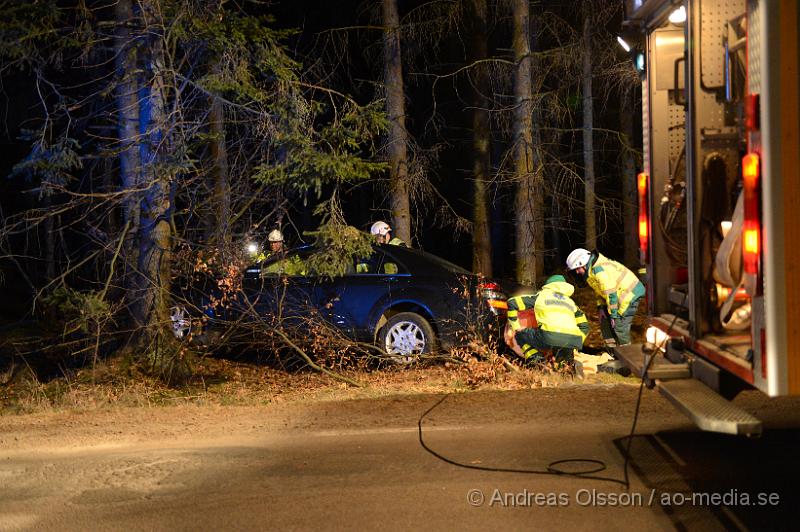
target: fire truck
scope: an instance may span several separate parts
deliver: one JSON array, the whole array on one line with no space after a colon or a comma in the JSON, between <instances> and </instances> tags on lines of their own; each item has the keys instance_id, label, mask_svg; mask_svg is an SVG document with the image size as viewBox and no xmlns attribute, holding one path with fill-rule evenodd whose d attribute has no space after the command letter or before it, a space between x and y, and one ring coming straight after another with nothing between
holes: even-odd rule
<instances>
[{"instance_id":1,"label":"fire truck","mask_svg":"<svg viewBox=\"0 0 800 532\"><path fill-rule=\"evenodd\" d=\"M758 435L762 422L730 401L739 391L753 387L772 397L800 394L800 133L799 10L797 0L628 0L620 43L629 50L642 80L643 167L638 177L640 258L646 272L648 325L645 344L617 347L617 356L689 416L701 429L734 434Z\"/></svg>"}]
</instances>

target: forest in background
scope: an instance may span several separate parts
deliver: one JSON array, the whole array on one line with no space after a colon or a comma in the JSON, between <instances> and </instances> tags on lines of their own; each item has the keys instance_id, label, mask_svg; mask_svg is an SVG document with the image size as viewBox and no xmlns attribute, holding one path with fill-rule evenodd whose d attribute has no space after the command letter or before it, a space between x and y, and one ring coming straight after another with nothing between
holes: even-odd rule
<instances>
[{"instance_id":1,"label":"forest in background","mask_svg":"<svg viewBox=\"0 0 800 532\"><path fill-rule=\"evenodd\" d=\"M636 266L635 177L638 160L639 77L615 39L622 19L621 1L589 0L580 3L515 0L402 1L390 0L334 3L195 0L37 1L0 3L0 53L4 115L0 244L4 320L41 319L54 307L89 337L135 333L135 347L156 371L169 372L182 353L167 349L164 331L180 272L201 263L224 269L242 264L244 244L280 226L290 244L315 241L346 256L369 244L365 230L377 219L389 220L400 238L487 276L514 278L522 284L537 285L545 274L562 271L564 255L581 244Z\"/></svg>"}]
</instances>

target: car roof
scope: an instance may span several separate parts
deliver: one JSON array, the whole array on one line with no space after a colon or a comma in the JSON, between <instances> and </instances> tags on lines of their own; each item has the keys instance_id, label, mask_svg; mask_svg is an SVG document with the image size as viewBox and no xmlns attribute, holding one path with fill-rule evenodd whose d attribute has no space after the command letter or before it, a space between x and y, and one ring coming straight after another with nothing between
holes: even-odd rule
<instances>
[{"instance_id":1,"label":"car roof","mask_svg":"<svg viewBox=\"0 0 800 532\"><path fill-rule=\"evenodd\" d=\"M412 248L388 244L375 244L375 248L388 255L403 265L411 274L433 273L437 270L461 275L473 275L471 272L436 255ZM303 254L313 252L314 245L302 245L297 247L287 250L287 255L298 253ZM268 263L274 259L270 258L267 262Z\"/></svg>"},{"instance_id":2,"label":"car roof","mask_svg":"<svg viewBox=\"0 0 800 532\"><path fill-rule=\"evenodd\" d=\"M452 273L466 275L473 275L469 271L438 256L417 249L388 244L382 244L375 246L379 249L402 263L412 273L424 273L432 269L444 270Z\"/></svg>"}]
</instances>

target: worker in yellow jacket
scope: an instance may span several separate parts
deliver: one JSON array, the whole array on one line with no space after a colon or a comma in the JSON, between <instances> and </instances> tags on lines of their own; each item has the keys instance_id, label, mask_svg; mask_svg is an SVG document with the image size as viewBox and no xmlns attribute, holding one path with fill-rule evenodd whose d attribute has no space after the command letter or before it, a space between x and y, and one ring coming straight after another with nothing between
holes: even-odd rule
<instances>
[{"instance_id":1,"label":"worker in yellow jacket","mask_svg":"<svg viewBox=\"0 0 800 532\"><path fill-rule=\"evenodd\" d=\"M392 237L393 230L390 225L383 221L377 221L370 227L370 232L376 239L379 244L387 244L408 247L407 243L401 239L396 237Z\"/></svg>"},{"instance_id":2,"label":"worker in yellow jacket","mask_svg":"<svg viewBox=\"0 0 800 532\"><path fill-rule=\"evenodd\" d=\"M584 314L570 297L575 289L560 275L555 275L548 278L540 290L533 294L525 294L512 297L508 300L508 318L505 335L505 341L521 358L542 363L549 354L553 355L557 363L572 362L574 349L580 350L589 331L589 325Z\"/></svg>"},{"instance_id":3,"label":"worker in yellow jacket","mask_svg":"<svg viewBox=\"0 0 800 532\"><path fill-rule=\"evenodd\" d=\"M582 248L577 248L570 253L566 261L567 268L585 280L598 296L598 305L600 309L600 324L602 333L607 345L625 345L631 343L630 329L641 299L645 294L645 287L634 273L618 262L608 259L597 251L591 252Z\"/></svg>"}]
</instances>

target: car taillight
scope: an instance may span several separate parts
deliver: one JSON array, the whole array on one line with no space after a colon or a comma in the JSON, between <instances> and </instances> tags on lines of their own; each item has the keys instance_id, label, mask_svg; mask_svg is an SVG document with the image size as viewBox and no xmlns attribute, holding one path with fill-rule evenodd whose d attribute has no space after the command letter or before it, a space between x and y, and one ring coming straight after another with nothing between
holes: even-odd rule
<instances>
[{"instance_id":1,"label":"car taillight","mask_svg":"<svg viewBox=\"0 0 800 532\"><path fill-rule=\"evenodd\" d=\"M507 311L508 305L506 300L494 299L487 299L487 303L490 308L498 310Z\"/></svg>"},{"instance_id":2,"label":"car taillight","mask_svg":"<svg viewBox=\"0 0 800 532\"><path fill-rule=\"evenodd\" d=\"M761 244L760 223L760 199L759 195L760 179L760 161L757 153L749 153L742 158L742 167L744 191L744 223L742 249L745 273L756 275L758 271Z\"/></svg>"},{"instance_id":3,"label":"car taillight","mask_svg":"<svg viewBox=\"0 0 800 532\"><path fill-rule=\"evenodd\" d=\"M645 264L649 262L648 257L649 228L647 195L648 193L648 174L644 172L638 174L637 185L639 205L638 226L639 243L641 262Z\"/></svg>"},{"instance_id":4,"label":"car taillight","mask_svg":"<svg viewBox=\"0 0 800 532\"><path fill-rule=\"evenodd\" d=\"M479 288L481 296L486 302L492 312L496 314L503 313L507 310L507 297L498 284L494 282L484 282L479 285Z\"/></svg>"},{"instance_id":5,"label":"car taillight","mask_svg":"<svg viewBox=\"0 0 800 532\"><path fill-rule=\"evenodd\" d=\"M485 282L479 284L479 289L482 296L487 299L505 299L506 295L502 291L501 287L497 283L493 282Z\"/></svg>"}]
</instances>

